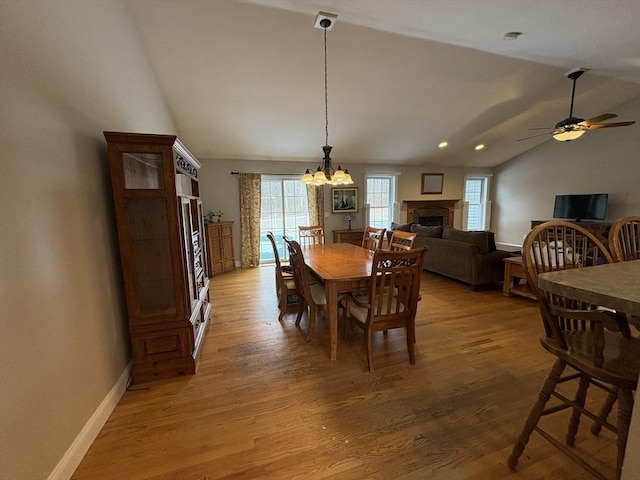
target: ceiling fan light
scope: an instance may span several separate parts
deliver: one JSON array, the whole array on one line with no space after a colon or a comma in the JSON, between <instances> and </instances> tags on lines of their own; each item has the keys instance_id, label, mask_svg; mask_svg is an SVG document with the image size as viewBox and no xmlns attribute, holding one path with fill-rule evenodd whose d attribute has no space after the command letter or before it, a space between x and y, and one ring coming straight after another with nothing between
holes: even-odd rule
<instances>
[{"instance_id":1,"label":"ceiling fan light","mask_svg":"<svg viewBox=\"0 0 640 480\"><path fill-rule=\"evenodd\" d=\"M585 133L585 130L577 129L575 130L561 131L553 134L553 138L558 141L566 142L577 139Z\"/></svg>"}]
</instances>

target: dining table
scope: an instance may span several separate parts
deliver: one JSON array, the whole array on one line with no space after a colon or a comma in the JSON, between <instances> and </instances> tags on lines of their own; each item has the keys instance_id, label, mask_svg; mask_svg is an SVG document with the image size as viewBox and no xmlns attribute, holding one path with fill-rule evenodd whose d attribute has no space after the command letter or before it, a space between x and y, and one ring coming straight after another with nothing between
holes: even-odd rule
<instances>
[{"instance_id":1,"label":"dining table","mask_svg":"<svg viewBox=\"0 0 640 480\"><path fill-rule=\"evenodd\" d=\"M367 289L372 268L373 252L359 246L347 243L331 243L325 244L310 245L301 247L305 262L308 267L324 284L327 302L327 313L330 335L330 360L335 361L337 357L338 315L338 298L340 293Z\"/></svg>"},{"instance_id":2,"label":"dining table","mask_svg":"<svg viewBox=\"0 0 640 480\"><path fill-rule=\"evenodd\" d=\"M552 293L612 309L633 316L628 318L636 327L635 319L640 316L640 260L634 260L587 267L546 272L539 275L538 284L541 289ZM624 462L622 470L622 480L639 478L640 470L640 401L636 398L633 409Z\"/></svg>"}]
</instances>

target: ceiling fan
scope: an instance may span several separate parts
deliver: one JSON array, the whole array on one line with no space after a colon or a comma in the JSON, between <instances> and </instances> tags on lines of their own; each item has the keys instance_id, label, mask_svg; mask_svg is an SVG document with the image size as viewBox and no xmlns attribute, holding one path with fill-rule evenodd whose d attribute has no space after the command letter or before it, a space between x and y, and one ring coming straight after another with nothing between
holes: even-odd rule
<instances>
[{"instance_id":1,"label":"ceiling fan","mask_svg":"<svg viewBox=\"0 0 640 480\"><path fill-rule=\"evenodd\" d=\"M569 79L573 80L573 84L569 117L557 123L552 131L519 139L518 141L524 140L545 135L552 135L555 140L566 142L577 139L587 131L602 128L620 127L632 125L636 121L630 121L611 123L598 123L618 116L616 114L606 113L586 120L581 118L574 117L573 113L574 99L575 95L576 81L585 71L585 69L579 68L570 71L565 74Z\"/></svg>"}]
</instances>

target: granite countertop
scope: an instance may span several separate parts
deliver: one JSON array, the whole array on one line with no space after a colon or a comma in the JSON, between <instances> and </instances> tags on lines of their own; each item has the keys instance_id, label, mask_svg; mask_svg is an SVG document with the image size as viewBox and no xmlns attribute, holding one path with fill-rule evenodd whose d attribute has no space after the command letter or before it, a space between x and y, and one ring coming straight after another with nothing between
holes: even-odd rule
<instances>
[{"instance_id":1,"label":"granite countertop","mask_svg":"<svg viewBox=\"0 0 640 480\"><path fill-rule=\"evenodd\" d=\"M581 268L548 272L540 274L538 280L539 285L543 290L564 296L614 309L619 312L640 316L640 260L623 262Z\"/></svg>"}]
</instances>

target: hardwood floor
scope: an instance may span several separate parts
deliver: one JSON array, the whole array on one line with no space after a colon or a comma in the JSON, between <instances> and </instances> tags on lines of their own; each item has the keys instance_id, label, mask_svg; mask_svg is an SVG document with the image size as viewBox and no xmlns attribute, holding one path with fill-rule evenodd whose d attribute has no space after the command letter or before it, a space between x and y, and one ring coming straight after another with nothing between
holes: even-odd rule
<instances>
[{"instance_id":1,"label":"hardwood floor","mask_svg":"<svg viewBox=\"0 0 640 480\"><path fill-rule=\"evenodd\" d=\"M228 273L212 279L212 322L206 338L199 370L194 376L130 386L72 478L77 479L425 479L589 479L593 478L534 432L515 473L505 462L554 358L537 343L542 327L536 303L524 298L502 296L501 289L472 291L464 284L423 272L417 322L416 366L410 365L403 331L390 331L386 340L380 332L374 343L375 372L368 373L363 335L358 331L345 342L340 336L337 362L330 362L328 326L321 316L311 343L306 343L301 330L294 325L295 313L287 314L280 323L271 266ZM589 432L590 422L584 418L575 445L608 477L614 476L615 444L608 430L595 437ZM543 419L562 439L568 420L568 411ZM592 388L587 402L601 402L605 397Z\"/></svg>"}]
</instances>

